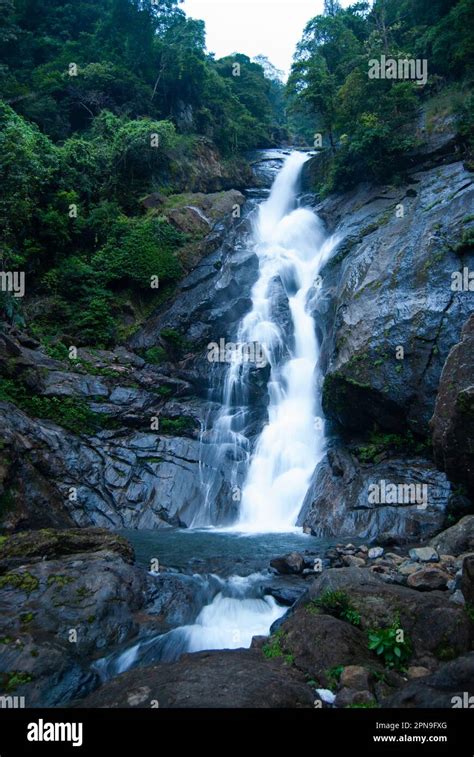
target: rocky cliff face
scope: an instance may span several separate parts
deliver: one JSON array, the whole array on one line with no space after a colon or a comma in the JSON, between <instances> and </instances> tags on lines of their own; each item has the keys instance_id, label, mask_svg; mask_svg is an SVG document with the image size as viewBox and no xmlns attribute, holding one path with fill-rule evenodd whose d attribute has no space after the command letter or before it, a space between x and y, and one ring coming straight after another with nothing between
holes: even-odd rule
<instances>
[{"instance_id":1,"label":"rocky cliff face","mask_svg":"<svg viewBox=\"0 0 474 757\"><path fill-rule=\"evenodd\" d=\"M470 452L460 454L460 447L469 449L473 438L469 415L469 393L474 382L474 373L469 357L469 330L466 326L464 341L453 349L474 306L474 284L469 285L468 273L474 269L472 202L474 193L472 174L453 156L440 160L438 143L430 155L419 156L425 170L413 169L407 186L359 187L351 192L325 199L316 209L341 240L335 254L322 272L322 293L314 299L314 313L322 342L323 407L330 424L333 450L315 473L299 522L315 534L376 535L397 539L428 536L439 528L450 499L450 485L444 474L437 471L432 459L430 423L437 402L433 424L436 462L452 482L470 482ZM427 502L369 499L369 488L382 482L400 487L426 486ZM443 368L445 377L437 393Z\"/></svg>"},{"instance_id":2,"label":"rocky cliff face","mask_svg":"<svg viewBox=\"0 0 474 757\"><path fill-rule=\"evenodd\" d=\"M452 153L434 160L438 147L414 166L408 184L398 187L365 187L321 201L316 210L341 241L322 273L322 290L315 286L312 302L320 342L324 379L323 404L331 435L328 458L316 469L299 521L307 530L321 536L340 535L395 539L427 538L439 530L454 496L449 481L472 487L470 467L472 436L468 403L473 380L469 352L469 329L459 342L474 301L466 273L474 269L472 246L472 176ZM264 189L248 191L246 204L240 191L190 192L172 200L154 195L144 199L145 206L159 208L176 227L193 235L194 241L185 252L188 271L172 299L159 307L129 340L128 346L106 351L79 350L78 361L53 361L33 338L14 329L5 329L0 339L0 371L7 380L19 383L35 401L26 405L2 402L2 460L0 468L0 524L5 528L86 526L154 528L191 525L203 502L203 472L213 484L208 496L214 521L231 522L237 506L231 494L232 460L217 454L211 439L202 433L218 410L219 392L227 366L207 361L207 344L235 337L238 323L250 306L249 292L257 276L257 259L248 241L250 216ZM249 372L250 434L258 434L267 415L266 369ZM369 489L383 482L427 498L402 502L368 500ZM274 304L290 344L292 339L287 296L280 280L274 280ZM284 155L274 155L257 166L260 185L269 184ZM430 423L438 396L433 423L436 465L431 454ZM71 412L64 422L64 402ZM159 364L149 361L158 350Z\"/></svg>"}]
</instances>

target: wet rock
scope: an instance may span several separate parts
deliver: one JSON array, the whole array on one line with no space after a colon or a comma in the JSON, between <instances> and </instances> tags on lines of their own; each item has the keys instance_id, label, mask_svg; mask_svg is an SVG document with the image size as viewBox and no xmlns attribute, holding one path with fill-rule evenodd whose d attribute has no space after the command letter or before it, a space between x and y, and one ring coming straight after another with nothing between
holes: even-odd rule
<instances>
[{"instance_id":1,"label":"wet rock","mask_svg":"<svg viewBox=\"0 0 474 757\"><path fill-rule=\"evenodd\" d=\"M349 707L355 705L366 705L375 703L374 695L369 690L355 690L348 687L345 687L338 692L335 701L335 706L341 708Z\"/></svg>"},{"instance_id":2,"label":"wet rock","mask_svg":"<svg viewBox=\"0 0 474 757\"><path fill-rule=\"evenodd\" d=\"M441 666L438 671L429 676L413 680L397 691L381 703L382 707L397 708L450 708L470 707L469 698L474 696L474 651ZM464 692L467 692L467 705L464 697Z\"/></svg>"},{"instance_id":3,"label":"wet rock","mask_svg":"<svg viewBox=\"0 0 474 757\"><path fill-rule=\"evenodd\" d=\"M14 561L23 564L32 560L49 560L72 554L85 552L92 553L105 550L109 552L116 553L126 562L132 564L134 560L134 550L128 541L122 537L100 528L86 528L65 530L47 529L22 532L10 535L0 546L0 569L6 565L11 566Z\"/></svg>"},{"instance_id":4,"label":"wet rock","mask_svg":"<svg viewBox=\"0 0 474 757\"><path fill-rule=\"evenodd\" d=\"M281 659L266 660L260 650L243 650L206 652L183 656L178 662L133 670L115 678L81 702L79 706L98 708L139 707L150 708L152 701L158 702L160 708L290 708L313 707L314 694L305 682L304 676Z\"/></svg>"},{"instance_id":5,"label":"wet rock","mask_svg":"<svg viewBox=\"0 0 474 757\"><path fill-rule=\"evenodd\" d=\"M414 548L409 551L409 556L412 561L419 562L439 562L439 556L437 552L434 548L430 547L422 547L420 548Z\"/></svg>"},{"instance_id":6,"label":"wet rock","mask_svg":"<svg viewBox=\"0 0 474 757\"><path fill-rule=\"evenodd\" d=\"M40 526L76 525L81 526L157 528L190 524L199 510L203 496L200 474L200 465L206 470L213 471L211 493L213 518L224 523L234 517L230 477L233 462L217 459L210 444L200 448L199 440L182 436L172 437L127 429L100 432L92 437L79 436L47 421L32 420L11 404L3 403L5 423L2 434L15 459L27 473L28 490L22 491L20 482L19 504L4 515L3 526L12 530L27 525L38 525L30 494L42 489L45 515L39 522ZM75 490L75 498L70 498L71 489Z\"/></svg>"},{"instance_id":7,"label":"wet rock","mask_svg":"<svg viewBox=\"0 0 474 757\"><path fill-rule=\"evenodd\" d=\"M407 585L411 588L421 591L428 591L440 589L446 589L449 579L449 575L442 571L436 568L424 568L417 571L408 576Z\"/></svg>"},{"instance_id":8,"label":"wet rock","mask_svg":"<svg viewBox=\"0 0 474 757\"><path fill-rule=\"evenodd\" d=\"M405 561L398 567L398 571L401 575L405 576L409 576L413 574L420 569L419 564L414 562L409 561Z\"/></svg>"},{"instance_id":9,"label":"wet rock","mask_svg":"<svg viewBox=\"0 0 474 757\"><path fill-rule=\"evenodd\" d=\"M445 475L436 470L430 460L396 457L369 466L360 464L346 448L338 447L319 464L314 473L298 519L298 524L311 531L316 537L353 536L377 540L378 545L384 539L386 543L421 540L430 536L442 527L450 489ZM379 486L382 481L387 485L392 483L399 487L412 487L414 482L427 488L429 498L426 506L421 507L415 502L389 503L379 502L373 495L374 487Z\"/></svg>"},{"instance_id":10,"label":"wet rock","mask_svg":"<svg viewBox=\"0 0 474 757\"><path fill-rule=\"evenodd\" d=\"M297 574L302 573L305 563L303 555L299 553L294 552L281 557L279 557L271 560L270 565L281 574Z\"/></svg>"},{"instance_id":11,"label":"wet rock","mask_svg":"<svg viewBox=\"0 0 474 757\"><path fill-rule=\"evenodd\" d=\"M466 266L471 270L474 262L474 252L468 251L461 261L455 249L466 229L465 218L470 212L474 190L471 175L460 162L415 172L411 177L417 196L408 197L405 188L359 186L346 194L327 198L317 210L344 237L341 246L322 271L323 290L315 305L323 330L321 363L324 374L323 408L327 417L350 432L370 431L374 424L387 431L403 434L409 429L416 435L426 435L435 404L440 376L450 349L459 341L460 331L471 311L470 293L456 293L451 290L452 273ZM403 360L397 360L397 346L404 347ZM397 217L396 209L402 202L404 217ZM407 344L406 333L414 337Z\"/></svg>"},{"instance_id":12,"label":"wet rock","mask_svg":"<svg viewBox=\"0 0 474 757\"><path fill-rule=\"evenodd\" d=\"M456 556L460 555L464 552L474 551L474 515L470 515L463 518L453 526L440 533L431 539L430 544L440 553L446 553Z\"/></svg>"},{"instance_id":13,"label":"wet rock","mask_svg":"<svg viewBox=\"0 0 474 757\"><path fill-rule=\"evenodd\" d=\"M435 459L441 469L445 470L450 480L465 485L470 493L474 496L474 463L471 451L474 440L474 315L471 315L463 329L461 341L452 348L448 356L441 375L435 409L431 424Z\"/></svg>"},{"instance_id":14,"label":"wet rock","mask_svg":"<svg viewBox=\"0 0 474 757\"><path fill-rule=\"evenodd\" d=\"M367 666L376 663L368 650L366 636L359 628L329 615L314 613L303 598L298 608L280 623L281 645L284 653L291 655L297 668L326 687L330 685L329 670L340 665L356 665Z\"/></svg>"},{"instance_id":15,"label":"wet rock","mask_svg":"<svg viewBox=\"0 0 474 757\"><path fill-rule=\"evenodd\" d=\"M340 681L340 686L359 691L365 691L370 689L370 674L368 670L360 666L346 666L341 674Z\"/></svg>"},{"instance_id":16,"label":"wet rock","mask_svg":"<svg viewBox=\"0 0 474 757\"><path fill-rule=\"evenodd\" d=\"M384 553L384 549L381 547L374 547L369 550L368 555L369 559L375 559L381 557Z\"/></svg>"},{"instance_id":17,"label":"wet rock","mask_svg":"<svg viewBox=\"0 0 474 757\"><path fill-rule=\"evenodd\" d=\"M366 563L364 559L357 557L353 555L343 555L342 560L343 564L350 567L363 567Z\"/></svg>"},{"instance_id":18,"label":"wet rock","mask_svg":"<svg viewBox=\"0 0 474 757\"><path fill-rule=\"evenodd\" d=\"M462 569L461 590L466 603L474 607L474 555L469 555L464 560Z\"/></svg>"},{"instance_id":19,"label":"wet rock","mask_svg":"<svg viewBox=\"0 0 474 757\"><path fill-rule=\"evenodd\" d=\"M415 679L422 678L429 675L431 671L429 669L422 666L410 666L407 671L408 679Z\"/></svg>"},{"instance_id":20,"label":"wet rock","mask_svg":"<svg viewBox=\"0 0 474 757\"><path fill-rule=\"evenodd\" d=\"M97 528L83 534L73 533L69 539L65 534L17 535L6 541L6 554L16 555L23 550L22 564L8 567L0 576L0 634L2 653L0 657L0 691L9 686L14 671L22 672L24 678L15 689L15 694L25 695L27 707L62 705L75 697L85 695L98 683L98 676L89 669L93 658L113 646L123 644L137 634L139 627L135 615L145 603L146 585L144 572L130 563L132 552L130 547L125 548L122 540L108 533L101 535ZM38 554L42 543L45 549L44 560ZM5 561L18 559L13 555ZM103 549L99 548L103 537Z\"/></svg>"}]
</instances>

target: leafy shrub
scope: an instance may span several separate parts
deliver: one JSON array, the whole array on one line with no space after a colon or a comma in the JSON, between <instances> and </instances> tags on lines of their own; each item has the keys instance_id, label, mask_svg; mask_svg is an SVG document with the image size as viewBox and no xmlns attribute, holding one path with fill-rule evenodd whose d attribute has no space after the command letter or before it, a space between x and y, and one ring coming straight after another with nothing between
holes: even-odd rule
<instances>
[{"instance_id":1,"label":"leafy shrub","mask_svg":"<svg viewBox=\"0 0 474 757\"><path fill-rule=\"evenodd\" d=\"M165 220L149 217L136 219L122 218L116 223L109 241L93 258L92 263L94 270L102 277L105 283L116 283L150 290L151 276L158 276L160 284L176 281L182 274L182 267L173 252L183 243L184 237Z\"/></svg>"},{"instance_id":2,"label":"leafy shrub","mask_svg":"<svg viewBox=\"0 0 474 757\"><path fill-rule=\"evenodd\" d=\"M400 627L400 621L398 616L389 627L371 629L368 633L368 648L373 651L382 658L385 666L389 668L403 669L410 658L412 654L412 645L410 640Z\"/></svg>"}]
</instances>

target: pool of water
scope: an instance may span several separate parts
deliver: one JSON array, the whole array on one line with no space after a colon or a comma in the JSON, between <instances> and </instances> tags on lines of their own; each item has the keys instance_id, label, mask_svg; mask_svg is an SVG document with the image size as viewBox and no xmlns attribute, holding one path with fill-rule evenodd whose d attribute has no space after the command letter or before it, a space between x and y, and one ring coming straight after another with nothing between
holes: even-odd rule
<instances>
[{"instance_id":1,"label":"pool of water","mask_svg":"<svg viewBox=\"0 0 474 757\"><path fill-rule=\"evenodd\" d=\"M159 530L126 530L118 532L131 542L135 550L137 562L141 566L150 568L152 560L158 560L161 566L195 572L214 572L220 575L246 575L269 567L270 559L294 551L313 556L322 556L327 548L336 541L322 540L301 532L279 533L243 534L210 529L202 530L171 529Z\"/></svg>"}]
</instances>

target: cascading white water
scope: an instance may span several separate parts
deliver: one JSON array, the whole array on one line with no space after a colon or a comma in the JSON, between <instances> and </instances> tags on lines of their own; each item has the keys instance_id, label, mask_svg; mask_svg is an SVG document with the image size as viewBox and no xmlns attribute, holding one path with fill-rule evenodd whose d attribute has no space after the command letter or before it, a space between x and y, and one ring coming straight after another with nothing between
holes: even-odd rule
<instances>
[{"instance_id":1,"label":"cascading white water","mask_svg":"<svg viewBox=\"0 0 474 757\"><path fill-rule=\"evenodd\" d=\"M316 414L317 409L315 383L317 375L318 347L313 319L307 309L308 294L318 285L315 280L335 245L334 240L324 238L321 222L310 208L296 207L298 180L307 156L296 151L289 156L274 183L268 200L261 204L254 230L254 242L259 261L259 277L252 291L252 307L241 323L239 341L243 343L259 343L265 348L271 367L269 386L269 421L262 431L251 460L242 494L239 522L235 526L240 532L287 531L294 528L312 474L324 451L324 424ZM284 340L280 324L273 319L270 283L278 276L287 292L293 330L293 344L284 363L275 360L276 349ZM230 373L238 371L238 366L231 366Z\"/></svg>"}]
</instances>

